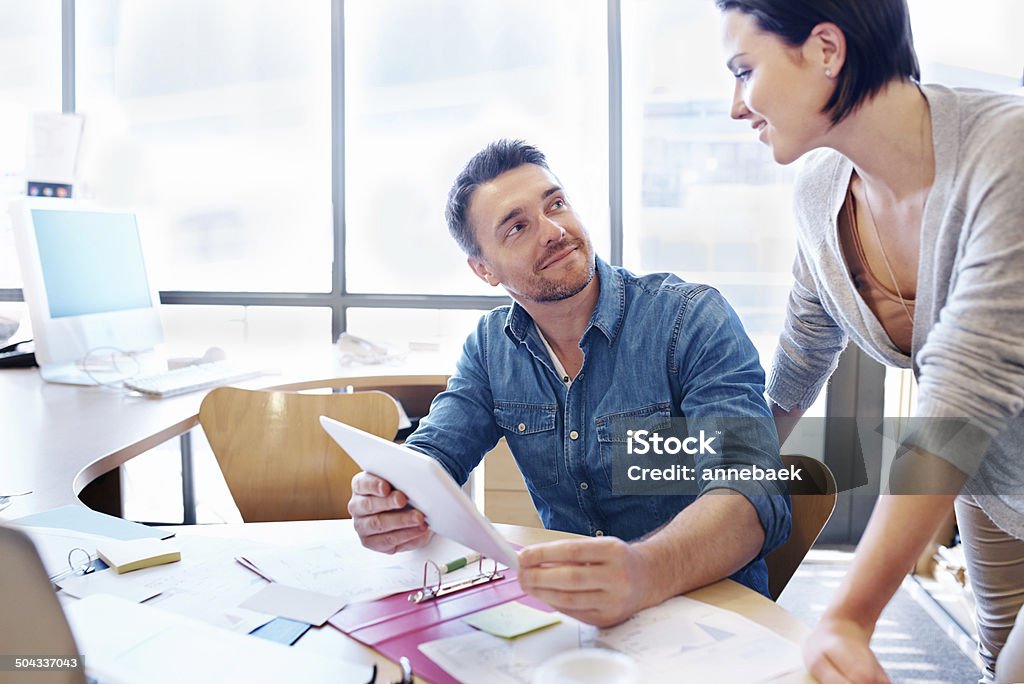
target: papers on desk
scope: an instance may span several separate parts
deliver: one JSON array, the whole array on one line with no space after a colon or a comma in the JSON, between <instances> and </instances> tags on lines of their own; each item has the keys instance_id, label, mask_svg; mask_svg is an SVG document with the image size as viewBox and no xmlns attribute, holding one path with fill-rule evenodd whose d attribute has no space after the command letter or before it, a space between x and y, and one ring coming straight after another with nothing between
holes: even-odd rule
<instances>
[{"instance_id":1,"label":"papers on desk","mask_svg":"<svg viewBox=\"0 0 1024 684\"><path fill-rule=\"evenodd\" d=\"M119 577L120 581L161 593L150 601L164 609L201 620L211 625L246 634L273 619L274 615L248 610L238 606L267 585L265 580L238 565L234 560L236 555L267 547L257 542L228 539L213 539L197 537L181 537L178 542L182 552L182 560L172 564L141 569Z\"/></svg>"},{"instance_id":2,"label":"papers on desk","mask_svg":"<svg viewBox=\"0 0 1024 684\"><path fill-rule=\"evenodd\" d=\"M451 675L454 680L468 682L487 682L493 684L527 684L533 680L533 673L542 663L563 653L584 646L586 635L592 628L566 616L561 616L562 622L549 628L511 640L478 631L421 644L418 649ZM678 676L664 681L678 681Z\"/></svg>"},{"instance_id":3,"label":"papers on desk","mask_svg":"<svg viewBox=\"0 0 1024 684\"><path fill-rule=\"evenodd\" d=\"M281 584L338 597L345 603L373 600L404 591L420 589L424 582L424 564L428 559L438 564L470 554L469 548L436 535L425 548L393 555L384 554L367 549L354 537L322 545L283 549L273 548L254 550L240 555L240 559L261 576ZM474 563L457 571L443 575L446 582L453 581L476 575L479 567Z\"/></svg>"},{"instance_id":4,"label":"papers on desk","mask_svg":"<svg viewBox=\"0 0 1024 684\"><path fill-rule=\"evenodd\" d=\"M345 604L355 601L376 599L402 590L417 588L422 585L422 567L415 569L406 561L403 555L386 555L363 548L357 540L347 540L325 545L284 549L257 550L240 555L241 559L256 569L261 576L280 584L337 597Z\"/></svg>"},{"instance_id":5,"label":"papers on desk","mask_svg":"<svg viewBox=\"0 0 1024 684\"><path fill-rule=\"evenodd\" d=\"M640 662L645 678L669 681L675 673L684 672L694 681L733 681L756 682L769 680L803 667L800 649L797 644L736 613L685 597L676 597L662 604L643 611L621 625L598 631L595 645L621 652Z\"/></svg>"},{"instance_id":6,"label":"papers on desk","mask_svg":"<svg viewBox=\"0 0 1024 684\"><path fill-rule=\"evenodd\" d=\"M187 682L216 683L231 681L371 682L373 667L294 650L283 645L228 632L148 605L135 604L110 596L95 596L67 605L66 611L76 642L80 648L89 675L103 682L145 682L152 684Z\"/></svg>"},{"instance_id":7,"label":"papers on desk","mask_svg":"<svg viewBox=\"0 0 1024 684\"><path fill-rule=\"evenodd\" d=\"M60 580L59 585L62 591L70 596L81 599L90 596L100 594L115 596L134 602L143 602L161 593L157 590L121 581L117 573L108 569L85 574L77 574L64 579Z\"/></svg>"},{"instance_id":8,"label":"papers on desk","mask_svg":"<svg viewBox=\"0 0 1024 684\"><path fill-rule=\"evenodd\" d=\"M546 660L568 650L584 647L600 647L623 653L635 659L640 666L644 681L676 681L683 672L688 681L732 681L755 682L767 681L803 667L799 647L768 629L732 612L684 597L676 597L658 606L643 611L621 625L607 629L598 629L563 616L561 624L510 641L484 632L476 632L422 644L419 649L458 680L494 682L498 684L526 683L532 679L534 670Z\"/></svg>"}]
</instances>

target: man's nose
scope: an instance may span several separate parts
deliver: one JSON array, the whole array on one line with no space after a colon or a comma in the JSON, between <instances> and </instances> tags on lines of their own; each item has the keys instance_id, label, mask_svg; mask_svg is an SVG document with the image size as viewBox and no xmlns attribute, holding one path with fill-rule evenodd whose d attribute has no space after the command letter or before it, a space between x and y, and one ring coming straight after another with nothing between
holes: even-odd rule
<instances>
[{"instance_id":1,"label":"man's nose","mask_svg":"<svg viewBox=\"0 0 1024 684\"><path fill-rule=\"evenodd\" d=\"M562 240L566 232L563 226L545 216L541 220L542 232L541 230L542 242L545 245Z\"/></svg>"},{"instance_id":2,"label":"man's nose","mask_svg":"<svg viewBox=\"0 0 1024 684\"><path fill-rule=\"evenodd\" d=\"M734 91L733 99L730 114L731 118L741 120L749 117L751 113L749 109L746 106L741 95L741 82L737 79Z\"/></svg>"}]
</instances>

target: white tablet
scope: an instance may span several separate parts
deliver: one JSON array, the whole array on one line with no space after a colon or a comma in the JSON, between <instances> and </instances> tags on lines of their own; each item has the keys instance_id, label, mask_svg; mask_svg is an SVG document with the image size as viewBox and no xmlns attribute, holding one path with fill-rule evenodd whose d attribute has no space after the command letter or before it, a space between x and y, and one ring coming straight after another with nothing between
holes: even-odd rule
<instances>
[{"instance_id":1,"label":"white tablet","mask_svg":"<svg viewBox=\"0 0 1024 684\"><path fill-rule=\"evenodd\" d=\"M437 533L472 549L518 571L517 553L480 512L440 464L428 456L321 415L320 422L324 429L351 457L365 471L389 481L394 487L406 494L411 505L423 513L429 526Z\"/></svg>"}]
</instances>

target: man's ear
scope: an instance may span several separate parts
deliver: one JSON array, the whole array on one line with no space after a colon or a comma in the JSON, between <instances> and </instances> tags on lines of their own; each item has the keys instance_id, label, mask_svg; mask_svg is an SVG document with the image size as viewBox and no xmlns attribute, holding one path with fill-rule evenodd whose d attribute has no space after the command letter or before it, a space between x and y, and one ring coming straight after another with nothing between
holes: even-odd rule
<instances>
[{"instance_id":1,"label":"man's ear","mask_svg":"<svg viewBox=\"0 0 1024 684\"><path fill-rule=\"evenodd\" d=\"M829 22L823 22L814 27L804 44L803 49L805 58L815 65L820 66L823 74L829 78L836 78L845 64L846 48L845 34L836 24Z\"/></svg>"},{"instance_id":2,"label":"man's ear","mask_svg":"<svg viewBox=\"0 0 1024 684\"><path fill-rule=\"evenodd\" d=\"M491 286L494 287L500 284L500 280L491 272L487 264L480 258L471 256L467 258L467 263L476 275L482 280Z\"/></svg>"}]
</instances>

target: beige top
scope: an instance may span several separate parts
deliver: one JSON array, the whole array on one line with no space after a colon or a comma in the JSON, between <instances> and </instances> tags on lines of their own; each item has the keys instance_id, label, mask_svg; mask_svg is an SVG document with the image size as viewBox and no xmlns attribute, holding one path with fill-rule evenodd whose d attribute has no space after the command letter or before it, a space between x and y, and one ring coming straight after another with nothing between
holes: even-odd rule
<instances>
[{"instance_id":1,"label":"beige top","mask_svg":"<svg viewBox=\"0 0 1024 684\"><path fill-rule=\"evenodd\" d=\"M874 314L896 348L908 355L912 352L913 324L912 318L908 318L907 309L913 318L915 303L914 299L902 298L892 288L892 283L879 278L870 270L856 220L856 203L849 191L838 224L840 242L849 272L855 288L865 303Z\"/></svg>"}]
</instances>

